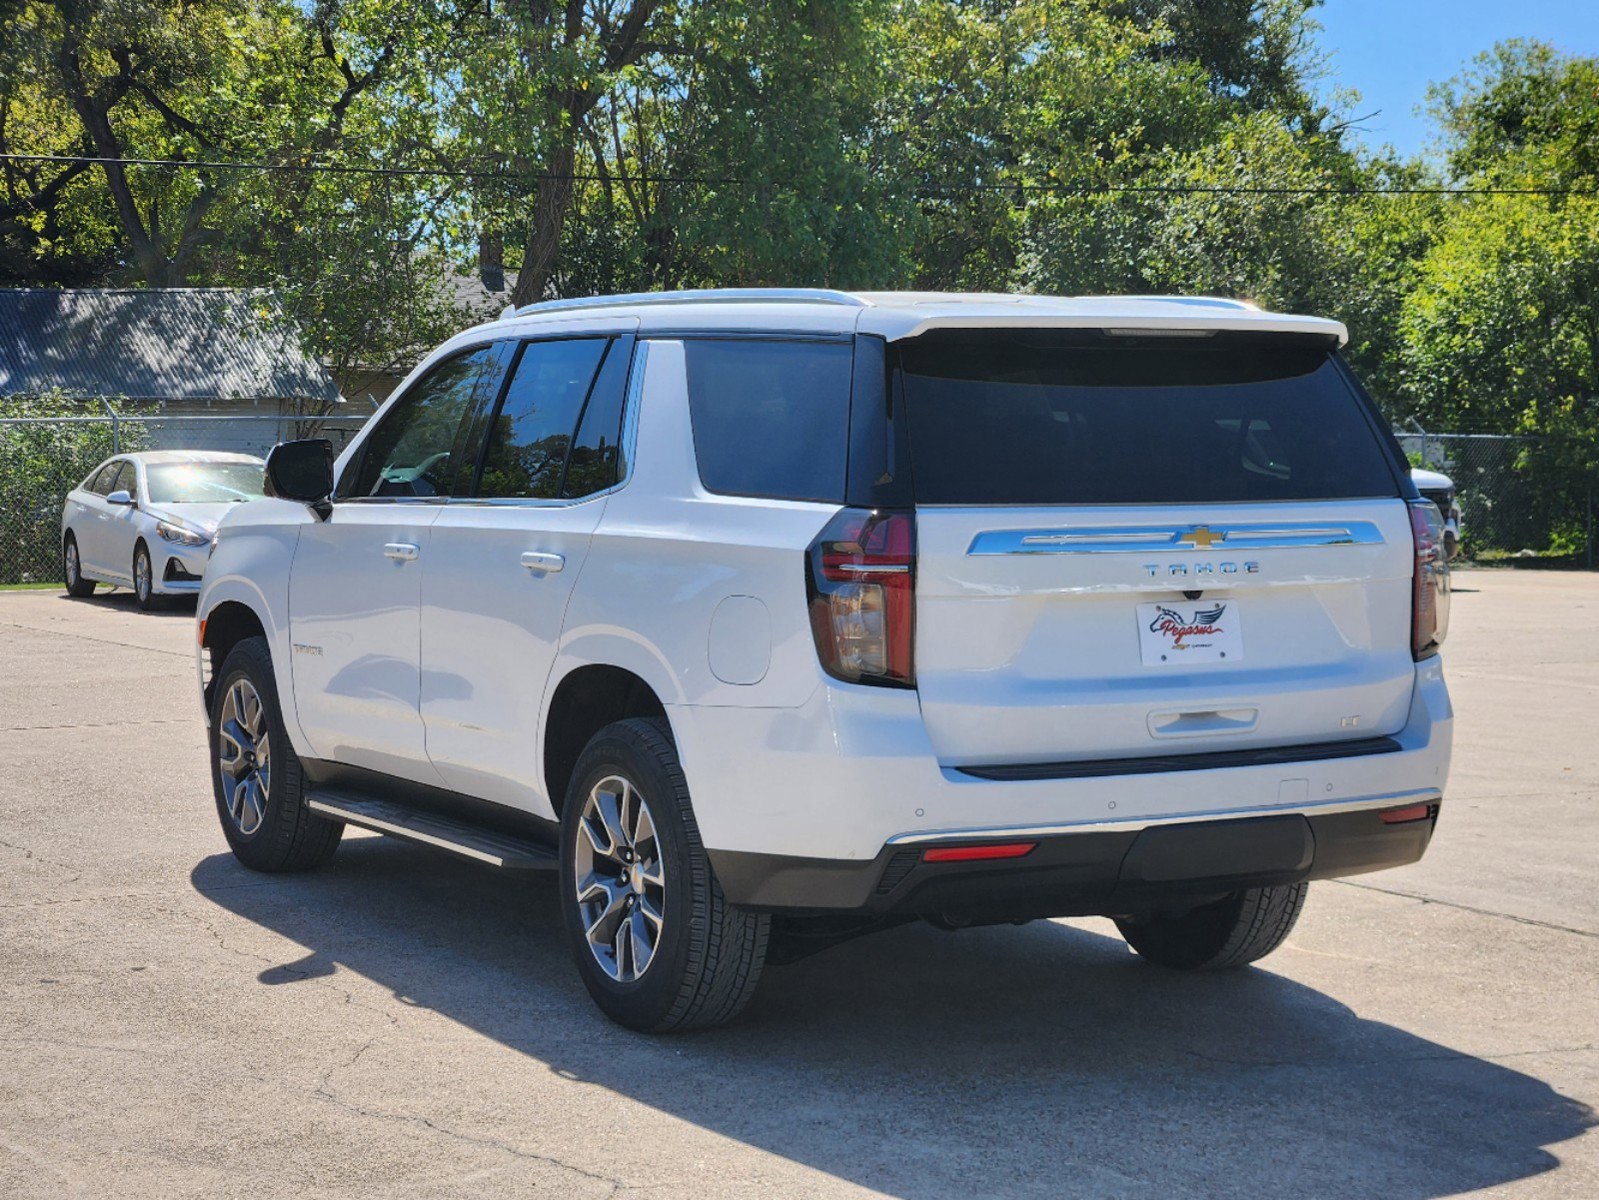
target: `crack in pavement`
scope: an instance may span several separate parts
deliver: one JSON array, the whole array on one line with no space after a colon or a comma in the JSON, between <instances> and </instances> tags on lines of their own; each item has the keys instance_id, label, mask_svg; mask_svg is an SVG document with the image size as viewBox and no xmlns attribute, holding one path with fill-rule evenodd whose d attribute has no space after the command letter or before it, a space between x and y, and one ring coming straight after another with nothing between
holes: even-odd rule
<instances>
[{"instance_id":1,"label":"crack in pavement","mask_svg":"<svg viewBox=\"0 0 1599 1200\"><path fill-rule=\"evenodd\" d=\"M67 904L94 903L135 899L167 899L196 895L194 888L187 888L156 892L118 893L68 897L59 897L19 903L0 904L0 911L43 908ZM208 885L207 892L215 892L286 886L283 882L272 880L263 881L228 885Z\"/></svg>"},{"instance_id":2,"label":"crack in pavement","mask_svg":"<svg viewBox=\"0 0 1599 1200\"><path fill-rule=\"evenodd\" d=\"M1599 939L1599 932L1456 902L1434 898L1406 891L1391 889L1344 879L1336 879L1327 881L1349 887L1378 893L1390 896L1415 900L1423 904L1431 904L1480 915L1508 920L1517 923L1592 939Z\"/></svg>"},{"instance_id":3,"label":"crack in pavement","mask_svg":"<svg viewBox=\"0 0 1599 1200\"><path fill-rule=\"evenodd\" d=\"M1319 1061L1288 1059L1239 1059L1209 1054L1190 1048L1182 1048L1182 1053L1206 1062L1229 1066L1303 1070L1332 1069L1389 1064L1394 1062L1417 1063L1465 1061L1470 1062L1499 1062L1512 1059L1589 1052L1599 1049L1599 1043L1587 1043L1578 1045L1511 1051L1496 1054L1476 1053L1444 1049L1436 1053L1423 1053L1398 1056L1386 1055L1376 1058L1336 1058Z\"/></svg>"},{"instance_id":4,"label":"crack in pavement","mask_svg":"<svg viewBox=\"0 0 1599 1200\"><path fill-rule=\"evenodd\" d=\"M146 646L78 633L42 628L9 621L4 621L0 625L30 633L37 633L77 640L82 640L152 653L189 659L194 658L190 652L170 650Z\"/></svg>"},{"instance_id":5,"label":"crack in pavement","mask_svg":"<svg viewBox=\"0 0 1599 1200\"><path fill-rule=\"evenodd\" d=\"M171 1059L169 1055L147 1047L108 1045L101 1043L81 1042L76 1040L44 1037L33 1035L0 1035L0 1042L27 1044L33 1044L94 1053L115 1053L136 1055L160 1059Z\"/></svg>"},{"instance_id":6,"label":"crack in pavement","mask_svg":"<svg viewBox=\"0 0 1599 1200\"><path fill-rule=\"evenodd\" d=\"M87 722L72 724L61 724L0 727L0 733L53 731L67 731L104 728L121 728L154 725L179 724L199 724L200 717L103 722Z\"/></svg>"},{"instance_id":7,"label":"crack in pavement","mask_svg":"<svg viewBox=\"0 0 1599 1200\"><path fill-rule=\"evenodd\" d=\"M54 860L36 852L25 846L0 839L0 846L22 853L24 857L72 874L72 878L67 883L77 882L82 876L81 869Z\"/></svg>"},{"instance_id":8,"label":"crack in pavement","mask_svg":"<svg viewBox=\"0 0 1599 1200\"><path fill-rule=\"evenodd\" d=\"M387 1029L366 1039L347 1059L331 1066L324 1072L312 1094L324 1101L361 1117L419 1125L456 1141L498 1151L519 1159L543 1163L609 1186L607 1198L632 1188L623 1180L595 1173L552 1156L530 1151L491 1137L473 1135L441 1125L423 1116L368 1108L343 1098L333 1088L332 1080L335 1075L352 1067L388 1033L400 1028L400 1019L393 1012L356 1000L350 990L331 983L326 977L292 965L274 962L270 957L229 944L223 934L208 920L197 914L178 912L179 916L201 926L221 949L281 971L299 980L333 992L341 997L345 1004L382 1016L388 1025Z\"/></svg>"},{"instance_id":9,"label":"crack in pavement","mask_svg":"<svg viewBox=\"0 0 1599 1200\"><path fill-rule=\"evenodd\" d=\"M452 1140L468 1145L495 1150L517 1159L541 1163L608 1186L607 1198L634 1188L619 1178L597 1173L564 1161L558 1157L526 1150L496 1138L472 1135L437 1123L424 1116L371 1109L343 1099L323 1085L319 1085L314 1094L320 1099L343 1110L364 1118L399 1122L423 1127ZM371 1045L374 1038L343 1066L351 1065Z\"/></svg>"}]
</instances>

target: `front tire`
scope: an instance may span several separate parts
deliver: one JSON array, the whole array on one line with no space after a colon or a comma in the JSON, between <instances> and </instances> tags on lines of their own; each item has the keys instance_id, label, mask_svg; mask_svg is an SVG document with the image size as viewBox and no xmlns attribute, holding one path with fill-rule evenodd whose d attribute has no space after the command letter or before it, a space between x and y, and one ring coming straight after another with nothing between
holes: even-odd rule
<instances>
[{"instance_id":1,"label":"front tire","mask_svg":"<svg viewBox=\"0 0 1599 1200\"><path fill-rule=\"evenodd\" d=\"M1117 918L1116 925L1134 952L1157 965L1180 970L1213 970L1239 967L1258 960L1278 948L1289 936L1303 908L1309 883L1247 889L1233 893L1221 901L1179 914L1149 914L1134 918Z\"/></svg>"},{"instance_id":2,"label":"front tire","mask_svg":"<svg viewBox=\"0 0 1599 1200\"><path fill-rule=\"evenodd\" d=\"M93 595L97 586L96 581L87 578L83 575L81 561L75 535L70 532L65 535L63 546L63 576L67 593L74 598L86 598Z\"/></svg>"},{"instance_id":3,"label":"front tire","mask_svg":"<svg viewBox=\"0 0 1599 1200\"><path fill-rule=\"evenodd\" d=\"M563 808L560 875L563 919L579 974L596 1005L617 1024L643 1032L670 1032L717 1025L733 1019L752 998L766 957L771 919L728 904L712 872L693 816L687 785L667 726L658 720L632 719L608 725L591 739L574 770Z\"/></svg>"},{"instance_id":4,"label":"front tire","mask_svg":"<svg viewBox=\"0 0 1599 1200\"><path fill-rule=\"evenodd\" d=\"M132 567L133 586L137 604L142 611L152 611L162 607L162 599L154 593L152 561L146 544L141 540L136 544Z\"/></svg>"},{"instance_id":5,"label":"front tire","mask_svg":"<svg viewBox=\"0 0 1599 1200\"><path fill-rule=\"evenodd\" d=\"M216 679L211 703L210 760L215 800L224 833L236 858L248 868L266 872L295 872L321 867L333 856L343 832L343 823L312 815L305 802L303 773L283 725L268 643L260 636L242 639L227 656Z\"/></svg>"}]
</instances>

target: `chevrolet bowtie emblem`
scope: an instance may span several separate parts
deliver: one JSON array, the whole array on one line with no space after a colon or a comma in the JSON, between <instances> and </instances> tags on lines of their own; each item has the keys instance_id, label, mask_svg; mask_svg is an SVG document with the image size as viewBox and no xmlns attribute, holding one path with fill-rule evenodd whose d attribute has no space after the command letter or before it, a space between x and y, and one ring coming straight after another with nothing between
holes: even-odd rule
<instances>
[{"instance_id":1,"label":"chevrolet bowtie emblem","mask_svg":"<svg viewBox=\"0 0 1599 1200\"><path fill-rule=\"evenodd\" d=\"M1208 526L1196 526L1178 537L1178 544L1190 544L1198 548L1207 548L1225 541L1227 536L1225 532L1213 532Z\"/></svg>"}]
</instances>

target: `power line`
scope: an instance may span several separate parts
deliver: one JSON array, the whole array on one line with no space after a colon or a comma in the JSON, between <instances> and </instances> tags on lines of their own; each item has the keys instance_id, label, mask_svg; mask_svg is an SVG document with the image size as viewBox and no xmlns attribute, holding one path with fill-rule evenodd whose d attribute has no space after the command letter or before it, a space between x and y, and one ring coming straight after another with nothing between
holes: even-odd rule
<instances>
[{"instance_id":1,"label":"power line","mask_svg":"<svg viewBox=\"0 0 1599 1200\"><path fill-rule=\"evenodd\" d=\"M582 182L714 186L768 186L776 181L736 177L659 174L632 174L623 172L517 173L501 167L470 167L448 168L371 166L354 164L250 162L0 153L0 162L31 162L86 166L105 164L179 169L341 174L386 177L484 179L510 181ZM913 189L918 196L932 197L987 193L1213 195L1356 196L1380 195L1411 196L1599 196L1599 188L1402 186L1393 187L1212 185L1007 182L986 184L930 185Z\"/></svg>"}]
</instances>

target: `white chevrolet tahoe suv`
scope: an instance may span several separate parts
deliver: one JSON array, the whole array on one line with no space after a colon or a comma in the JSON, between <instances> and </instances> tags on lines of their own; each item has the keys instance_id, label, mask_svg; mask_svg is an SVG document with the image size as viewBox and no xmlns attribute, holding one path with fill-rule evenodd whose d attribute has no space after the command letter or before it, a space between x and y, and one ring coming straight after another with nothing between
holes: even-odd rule
<instances>
[{"instance_id":1,"label":"white chevrolet tahoe suv","mask_svg":"<svg viewBox=\"0 0 1599 1200\"><path fill-rule=\"evenodd\" d=\"M238 506L221 525L198 606L200 666L220 822L238 859L266 872L324 865L349 824L507 868L556 870L566 929L585 986L606 1015L637 1030L677 1030L729 1020L749 999L765 964L912 918L952 927L1071 915L1111 915L1136 953L1168 968L1222 968L1257 960L1287 937L1311 881L1414 862L1432 837L1448 769L1452 715L1438 655L1449 602L1438 512L1418 496L1398 447L1339 355L1343 326L1220 300L846 293L776 290L637 295L538 304L461 334L428 356L336 461L327 441L285 443L268 460L268 499Z\"/></svg>"}]
</instances>

